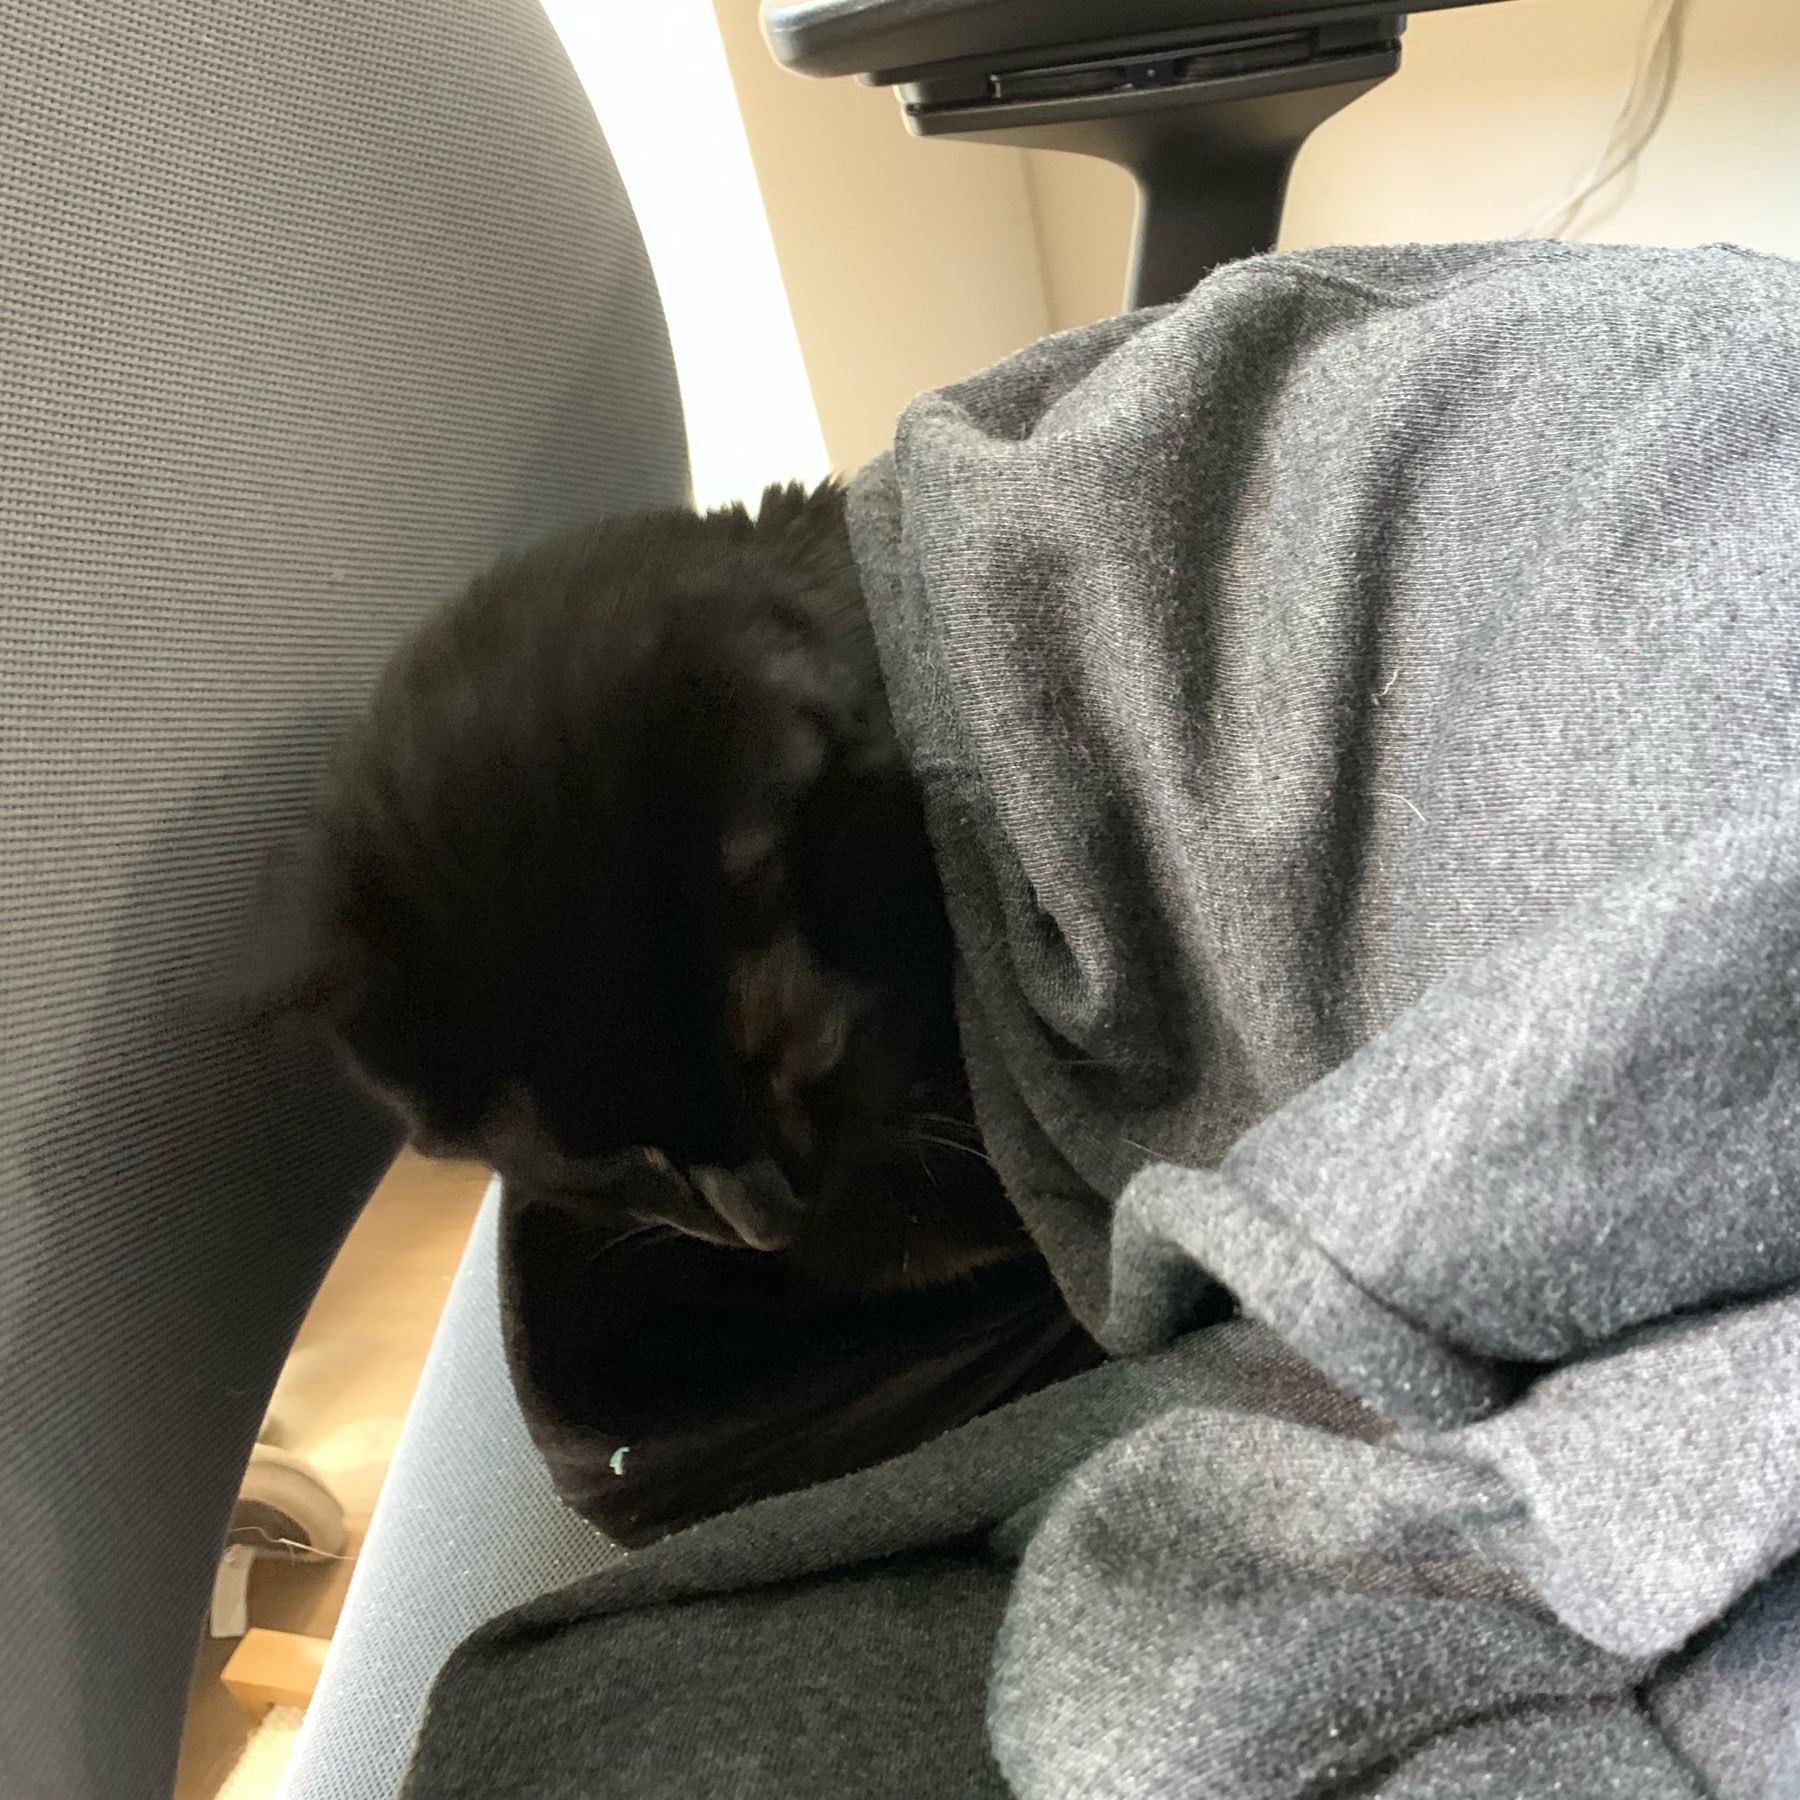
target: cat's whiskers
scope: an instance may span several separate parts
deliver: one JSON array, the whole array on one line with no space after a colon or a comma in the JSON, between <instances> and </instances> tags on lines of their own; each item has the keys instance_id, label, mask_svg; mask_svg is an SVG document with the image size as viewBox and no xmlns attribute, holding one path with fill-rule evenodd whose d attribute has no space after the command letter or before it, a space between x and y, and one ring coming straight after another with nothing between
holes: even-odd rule
<instances>
[{"instance_id":1,"label":"cat's whiskers","mask_svg":"<svg viewBox=\"0 0 1800 1800\"><path fill-rule=\"evenodd\" d=\"M920 1126L929 1128L920 1133L926 1140L941 1143L951 1141L981 1150L985 1148L979 1128L967 1120L946 1114L926 1113L912 1113L908 1119L908 1125L918 1134Z\"/></svg>"},{"instance_id":2,"label":"cat's whiskers","mask_svg":"<svg viewBox=\"0 0 1800 1800\"><path fill-rule=\"evenodd\" d=\"M953 1139L915 1130L908 1134L910 1141L916 1146L929 1146L964 1154L992 1168L992 1159L985 1151L971 1144Z\"/></svg>"},{"instance_id":3,"label":"cat's whiskers","mask_svg":"<svg viewBox=\"0 0 1800 1800\"><path fill-rule=\"evenodd\" d=\"M922 1170L935 1191L941 1192L941 1185L933 1168L925 1152L925 1145L916 1138L909 1140ZM911 1221L916 1224L916 1216Z\"/></svg>"},{"instance_id":4,"label":"cat's whiskers","mask_svg":"<svg viewBox=\"0 0 1800 1800\"><path fill-rule=\"evenodd\" d=\"M648 1221L608 1240L595 1249L586 1260L590 1269L604 1258L621 1250L681 1235L676 1227L662 1221Z\"/></svg>"}]
</instances>

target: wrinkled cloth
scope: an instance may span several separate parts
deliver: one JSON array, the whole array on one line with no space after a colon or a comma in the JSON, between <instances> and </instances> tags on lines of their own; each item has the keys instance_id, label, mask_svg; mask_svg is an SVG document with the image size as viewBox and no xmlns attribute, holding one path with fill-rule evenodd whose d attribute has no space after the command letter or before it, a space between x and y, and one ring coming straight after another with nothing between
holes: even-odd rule
<instances>
[{"instance_id":1,"label":"wrinkled cloth","mask_svg":"<svg viewBox=\"0 0 1800 1800\"><path fill-rule=\"evenodd\" d=\"M1800 1603L1800 268L1744 252L1517 245L1315 251L1228 266L1175 305L1062 335L908 408L892 451L856 478L849 512L898 725L922 784L961 952L963 1036L986 1142L1075 1313L1119 1359L869 1471L702 1525L471 1640L440 1683L410 1792L439 1796L925 1793L1146 1800L1151 1796L1710 1796L1762 1800L1799 1793ZM746 1595L789 1630L747 1629L757 1675L720 1676ZM873 1581L869 1635L821 1591Z\"/></svg>"},{"instance_id":2,"label":"wrinkled cloth","mask_svg":"<svg viewBox=\"0 0 1800 1800\"><path fill-rule=\"evenodd\" d=\"M987 1742L983 1717L988 1671L1020 1544L1046 1496L1115 1436L1185 1403L1319 1424L1343 1436L1380 1429L1378 1421L1258 1327L1234 1321L1149 1358L1115 1361L980 1418L903 1457L813 1489L765 1500L659 1541L592 1579L559 1590L486 1626L458 1651L435 1686L405 1793L413 1800L636 1800L640 1796L858 1800L996 1800L1009 1792Z\"/></svg>"}]
</instances>

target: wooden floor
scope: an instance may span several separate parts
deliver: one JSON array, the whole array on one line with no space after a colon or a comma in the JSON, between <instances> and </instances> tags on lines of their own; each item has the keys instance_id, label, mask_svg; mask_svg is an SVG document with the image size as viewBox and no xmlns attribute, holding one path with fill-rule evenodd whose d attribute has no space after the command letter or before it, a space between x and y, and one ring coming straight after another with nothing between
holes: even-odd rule
<instances>
[{"instance_id":1,"label":"wooden floor","mask_svg":"<svg viewBox=\"0 0 1800 1800\"><path fill-rule=\"evenodd\" d=\"M278 1386L271 1412L275 1442L307 1459L326 1478L344 1507L350 1532L346 1558L334 1565L310 1568L259 1563L250 1580L250 1623L327 1638L335 1627L349 1577L487 1179L485 1169L428 1162L404 1152L372 1198L319 1291ZM276 1791L293 1722L273 1715L257 1743L251 1745L252 1723L220 1684L219 1673L235 1642L207 1639L194 1672L175 1800L268 1800Z\"/></svg>"}]
</instances>

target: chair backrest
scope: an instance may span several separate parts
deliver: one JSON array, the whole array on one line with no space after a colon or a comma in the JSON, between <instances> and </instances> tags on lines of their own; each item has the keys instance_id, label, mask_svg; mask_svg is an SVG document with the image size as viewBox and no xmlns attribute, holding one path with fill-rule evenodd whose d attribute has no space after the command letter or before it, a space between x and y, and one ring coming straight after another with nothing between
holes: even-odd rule
<instances>
[{"instance_id":1,"label":"chair backrest","mask_svg":"<svg viewBox=\"0 0 1800 1800\"><path fill-rule=\"evenodd\" d=\"M326 749L399 632L504 547L576 515L681 499L687 482L679 409L659 307L630 213L589 108L535 0L165 0L99 8L78 0L0 0L0 795L0 1791L11 1800L135 1800L169 1788L191 1655L235 1484L281 1358L319 1275L393 1147L388 1129L333 1076L233 1031L217 1000L264 859L295 825Z\"/></svg>"}]
</instances>

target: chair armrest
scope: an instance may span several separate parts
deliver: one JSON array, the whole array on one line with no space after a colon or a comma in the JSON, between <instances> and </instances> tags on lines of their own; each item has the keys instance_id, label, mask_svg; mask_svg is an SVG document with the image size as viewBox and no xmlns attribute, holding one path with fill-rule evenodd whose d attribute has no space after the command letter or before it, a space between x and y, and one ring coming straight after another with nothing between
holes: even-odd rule
<instances>
[{"instance_id":1,"label":"chair armrest","mask_svg":"<svg viewBox=\"0 0 1800 1800\"><path fill-rule=\"evenodd\" d=\"M866 74L882 85L908 81L927 67L971 58L1029 56L1049 50L1079 53L1098 44L1130 41L1148 47L1163 33L1184 38L1238 35L1267 28L1315 26L1369 16L1489 3L1479 0L1308 0L1111 0L1099 9L1089 0L764 0L763 30L776 60L796 72L816 76Z\"/></svg>"},{"instance_id":2,"label":"chair armrest","mask_svg":"<svg viewBox=\"0 0 1800 1800\"><path fill-rule=\"evenodd\" d=\"M1321 121L1377 86L1398 68L1406 12L1493 3L1485 0L1111 0L1098 7L1090 0L765 0L761 21L775 59L796 72L820 76L857 74L870 84L894 86L912 132L1098 156L1127 168L1139 184L1140 206L1126 300L1133 307L1172 301L1219 263L1273 248L1292 162L1305 138Z\"/></svg>"}]
</instances>

